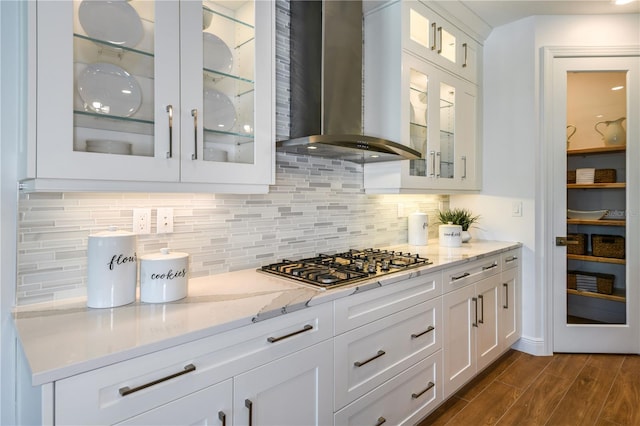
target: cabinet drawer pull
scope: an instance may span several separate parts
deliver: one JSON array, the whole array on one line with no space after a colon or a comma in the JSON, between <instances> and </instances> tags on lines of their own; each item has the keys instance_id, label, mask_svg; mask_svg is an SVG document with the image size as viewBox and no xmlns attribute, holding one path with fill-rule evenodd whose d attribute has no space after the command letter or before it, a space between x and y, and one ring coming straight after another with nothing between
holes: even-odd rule
<instances>
[{"instance_id":1,"label":"cabinet drawer pull","mask_svg":"<svg viewBox=\"0 0 640 426\"><path fill-rule=\"evenodd\" d=\"M503 287L505 288L505 303L503 306L504 309L509 309L508 303L509 299L508 283L503 283Z\"/></svg>"},{"instance_id":2,"label":"cabinet drawer pull","mask_svg":"<svg viewBox=\"0 0 640 426\"><path fill-rule=\"evenodd\" d=\"M248 399L245 399L245 407L248 408L248 426L252 426L252 401Z\"/></svg>"},{"instance_id":3,"label":"cabinet drawer pull","mask_svg":"<svg viewBox=\"0 0 640 426\"><path fill-rule=\"evenodd\" d=\"M167 105L166 107L166 111L168 114L169 136L169 150L166 154L166 158L172 158L173 134L173 109L172 105Z\"/></svg>"},{"instance_id":4,"label":"cabinet drawer pull","mask_svg":"<svg viewBox=\"0 0 640 426\"><path fill-rule=\"evenodd\" d=\"M271 337L267 338L267 342L274 343L279 341L296 335L313 329L313 326L312 326L308 324L303 327L303 329L293 332L283 336L277 337Z\"/></svg>"},{"instance_id":5,"label":"cabinet drawer pull","mask_svg":"<svg viewBox=\"0 0 640 426\"><path fill-rule=\"evenodd\" d=\"M429 326L426 330L416 334L411 334L411 338L414 339L415 339L421 336L434 330L434 328L433 326Z\"/></svg>"},{"instance_id":6,"label":"cabinet drawer pull","mask_svg":"<svg viewBox=\"0 0 640 426\"><path fill-rule=\"evenodd\" d=\"M505 263L509 263L518 259L518 257L516 256L512 256L510 257L505 259Z\"/></svg>"},{"instance_id":7,"label":"cabinet drawer pull","mask_svg":"<svg viewBox=\"0 0 640 426\"><path fill-rule=\"evenodd\" d=\"M226 426L226 416L224 412L219 410L218 417L221 422L222 426Z\"/></svg>"},{"instance_id":8,"label":"cabinet drawer pull","mask_svg":"<svg viewBox=\"0 0 640 426\"><path fill-rule=\"evenodd\" d=\"M483 271L488 270L494 268L498 266L498 264L499 263L495 262L494 263L488 266L481 267Z\"/></svg>"},{"instance_id":9,"label":"cabinet drawer pull","mask_svg":"<svg viewBox=\"0 0 640 426\"><path fill-rule=\"evenodd\" d=\"M466 272L461 275L457 276L452 276L451 279L453 281L455 281L466 277L470 275L470 273Z\"/></svg>"},{"instance_id":10,"label":"cabinet drawer pull","mask_svg":"<svg viewBox=\"0 0 640 426\"><path fill-rule=\"evenodd\" d=\"M356 367L360 367L384 355L386 352L382 350L379 350L376 355L366 360L361 362L359 361L354 362L354 366Z\"/></svg>"},{"instance_id":11,"label":"cabinet drawer pull","mask_svg":"<svg viewBox=\"0 0 640 426\"><path fill-rule=\"evenodd\" d=\"M462 67L465 68L467 67L468 51L468 45L467 43L463 43L462 45L464 50L464 55Z\"/></svg>"},{"instance_id":12,"label":"cabinet drawer pull","mask_svg":"<svg viewBox=\"0 0 640 426\"><path fill-rule=\"evenodd\" d=\"M197 109L191 109L191 114L193 118L194 130L194 152L192 155L192 160L197 160L198 158L197 154L198 150L198 113Z\"/></svg>"},{"instance_id":13,"label":"cabinet drawer pull","mask_svg":"<svg viewBox=\"0 0 640 426\"><path fill-rule=\"evenodd\" d=\"M192 364L189 364L184 367L183 371L178 372L142 385L132 388L126 386L119 389L120 396L126 396L133 393L153 386L158 384L172 379L185 374L195 371L196 367Z\"/></svg>"},{"instance_id":14,"label":"cabinet drawer pull","mask_svg":"<svg viewBox=\"0 0 640 426\"><path fill-rule=\"evenodd\" d=\"M472 300L474 302L475 306L475 322L472 323L473 328L474 327L478 327L478 307L477 298L473 297Z\"/></svg>"},{"instance_id":15,"label":"cabinet drawer pull","mask_svg":"<svg viewBox=\"0 0 640 426\"><path fill-rule=\"evenodd\" d=\"M384 417L380 417L377 419L377 423L373 426L380 426L385 423L386 423L386 419Z\"/></svg>"},{"instance_id":16,"label":"cabinet drawer pull","mask_svg":"<svg viewBox=\"0 0 640 426\"><path fill-rule=\"evenodd\" d=\"M481 312L481 316L480 320L476 321L480 324L483 324L484 322L484 299L483 295L478 295L478 299L480 299Z\"/></svg>"},{"instance_id":17,"label":"cabinet drawer pull","mask_svg":"<svg viewBox=\"0 0 640 426\"><path fill-rule=\"evenodd\" d=\"M413 398L411 399L416 399L423 395L425 393L434 387L436 385L432 382L429 382L426 388L418 393L412 393L411 397Z\"/></svg>"},{"instance_id":18,"label":"cabinet drawer pull","mask_svg":"<svg viewBox=\"0 0 640 426\"><path fill-rule=\"evenodd\" d=\"M432 41L431 50L435 50L436 48L436 41L437 37L436 28L437 26L435 22L434 21L431 25L433 33Z\"/></svg>"}]
</instances>

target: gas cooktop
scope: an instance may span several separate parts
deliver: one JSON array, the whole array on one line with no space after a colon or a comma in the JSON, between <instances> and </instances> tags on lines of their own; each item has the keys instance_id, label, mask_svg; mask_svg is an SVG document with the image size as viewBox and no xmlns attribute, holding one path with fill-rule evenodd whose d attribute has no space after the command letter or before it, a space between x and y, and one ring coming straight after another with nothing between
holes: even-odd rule
<instances>
[{"instance_id":1,"label":"gas cooktop","mask_svg":"<svg viewBox=\"0 0 640 426\"><path fill-rule=\"evenodd\" d=\"M367 248L362 250L353 249L348 251L331 255L320 254L317 256L293 261L287 260L261 267L258 271L269 273L325 289L349 284L371 278L399 272L408 269L434 263L418 255L396 251Z\"/></svg>"}]
</instances>

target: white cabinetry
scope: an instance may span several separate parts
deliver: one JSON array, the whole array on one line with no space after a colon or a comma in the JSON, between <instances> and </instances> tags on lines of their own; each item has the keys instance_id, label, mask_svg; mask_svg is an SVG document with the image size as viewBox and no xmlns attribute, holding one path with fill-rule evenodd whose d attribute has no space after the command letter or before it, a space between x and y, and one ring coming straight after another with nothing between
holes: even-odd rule
<instances>
[{"instance_id":1,"label":"white cabinetry","mask_svg":"<svg viewBox=\"0 0 640 426\"><path fill-rule=\"evenodd\" d=\"M442 402L441 363L441 272L405 280L399 284L334 301L336 314L335 360L335 424L379 424L383 421L393 424L414 423Z\"/></svg>"},{"instance_id":2,"label":"white cabinetry","mask_svg":"<svg viewBox=\"0 0 640 426\"><path fill-rule=\"evenodd\" d=\"M499 325L499 329L502 346L505 350L511 347L519 338L521 334L521 270L520 249L516 249L502 254L502 279L501 313Z\"/></svg>"},{"instance_id":3,"label":"white cabinetry","mask_svg":"<svg viewBox=\"0 0 640 426\"><path fill-rule=\"evenodd\" d=\"M418 1L400 1L378 8L365 16L365 110L364 125L366 133L398 141L422 153L422 158L417 160L367 164L364 170L366 192L378 193L460 191L476 190L480 188L479 109L478 83L480 70L475 63L480 45L466 38L463 33Z\"/></svg>"},{"instance_id":4,"label":"white cabinetry","mask_svg":"<svg viewBox=\"0 0 640 426\"><path fill-rule=\"evenodd\" d=\"M28 54L37 68L31 80L35 115L30 118L35 129L24 150L25 159L20 177L26 190L125 190L176 191L213 190L223 192L266 192L273 174L274 1L166 1L96 2L74 0L58 2L39 1L33 4L33 34L37 34L36 48ZM118 31L110 30L110 20L117 20Z\"/></svg>"},{"instance_id":5,"label":"white cabinetry","mask_svg":"<svg viewBox=\"0 0 640 426\"><path fill-rule=\"evenodd\" d=\"M326 304L165 350L57 381L55 385L55 424L114 424L126 420L130 424L153 424L153 419L159 419L162 425L179 415L172 407L193 409L187 414L193 419L208 419L224 417L227 424L247 424L249 412L244 400L251 401L254 424L317 424L330 422L333 384L332 336L333 330L331 306ZM200 399L214 397L206 404L199 404ZM282 403L286 403L292 409L280 410Z\"/></svg>"}]
</instances>

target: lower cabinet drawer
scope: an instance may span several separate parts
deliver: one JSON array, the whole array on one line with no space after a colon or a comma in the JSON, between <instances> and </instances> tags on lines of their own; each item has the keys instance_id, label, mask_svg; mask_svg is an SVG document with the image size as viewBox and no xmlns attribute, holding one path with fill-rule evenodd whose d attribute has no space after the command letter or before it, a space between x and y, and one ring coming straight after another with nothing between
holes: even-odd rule
<instances>
[{"instance_id":1,"label":"lower cabinet drawer","mask_svg":"<svg viewBox=\"0 0 640 426\"><path fill-rule=\"evenodd\" d=\"M334 418L334 425L338 426L355 425L414 425L442 402L443 398L441 376L442 351L439 351L419 362L397 376L335 413Z\"/></svg>"},{"instance_id":2,"label":"lower cabinet drawer","mask_svg":"<svg viewBox=\"0 0 640 426\"><path fill-rule=\"evenodd\" d=\"M230 378L238 374L317 343L332 338L333 322L331 303L308 308L202 339L138 357L54 382L56 424L72 425L113 424L176 400Z\"/></svg>"},{"instance_id":3,"label":"lower cabinet drawer","mask_svg":"<svg viewBox=\"0 0 640 426\"><path fill-rule=\"evenodd\" d=\"M341 408L395 376L413 364L441 348L441 298L422 303L335 337L334 344L335 390L335 409Z\"/></svg>"}]
</instances>

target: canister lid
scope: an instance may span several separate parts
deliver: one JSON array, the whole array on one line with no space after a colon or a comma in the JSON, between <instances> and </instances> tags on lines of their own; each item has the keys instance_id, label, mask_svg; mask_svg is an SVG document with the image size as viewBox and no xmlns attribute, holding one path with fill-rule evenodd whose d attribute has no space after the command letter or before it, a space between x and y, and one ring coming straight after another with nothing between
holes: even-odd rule
<instances>
[{"instance_id":1,"label":"canister lid","mask_svg":"<svg viewBox=\"0 0 640 426\"><path fill-rule=\"evenodd\" d=\"M155 253L144 255L139 258L142 260L148 261L163 260L167 260L180 259L188 257L188 253L180 252L171 252L169 248L161 248L159 253Z\"/></svg>"},{"instance_id":2,"label":"canister lid","mask_svg":"<svg viewBox=\"0 0 640 426\"><path fill-rule=\"evenodd\" d=\"M134 236L135 234L131 232L123 230L119 230L116 226L109 226L107 231L101 231L94 234L90 235L90 237L125 237Z\"/></svg>"}]
</instances>

